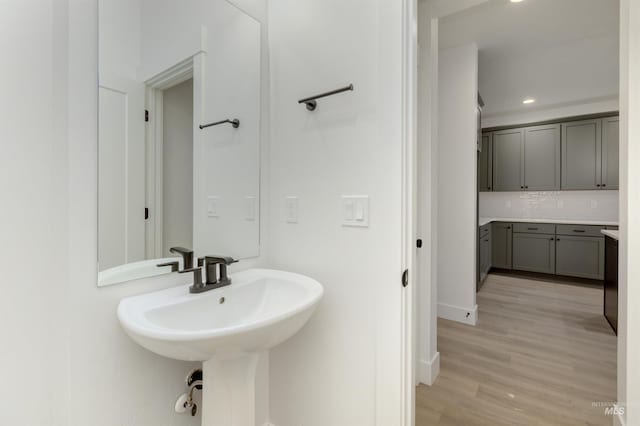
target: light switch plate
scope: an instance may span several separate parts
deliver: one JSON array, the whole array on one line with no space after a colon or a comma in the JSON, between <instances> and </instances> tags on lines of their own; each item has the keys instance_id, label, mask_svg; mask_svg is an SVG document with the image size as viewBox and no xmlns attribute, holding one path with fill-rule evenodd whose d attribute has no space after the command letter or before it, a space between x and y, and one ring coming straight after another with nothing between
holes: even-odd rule
<instances>
[{"instance_id":1,"label":"light switch plate","mask_svg":"<svg viewBox=\"0 0 640 426\"><path fill-rule=\"evenodd\" d=\"M369 227L369 196L342 196L343 221L341 225L352 227Z\"/></svg>"},{"instance_id":2,"label":"light switch plate","mask_svg":"<svg viewBox=\"0 0 640 426\"><path fill-rule=\"evenodd\" d=\"M285 219L287 223L298 223L298 197L294 196L286 196L285 199Z\"/></svg>"},{"instance_id":3,"label":"light switch plate","mask_svg":"<svg viewBox=\"0 0 640 426\"><path fill-rule=\"evenodd\" d=\"M248 221L255 221L256 219L256 197L252 196L245 196L245 220Z\"/></svg>"},{"instance_id":4,"label":"light switch plate","mask_svg":"<svg viewBox=\"0 0 640 426\"><path fill-rule=\"evenodd\" d=\"M220 201L220 197L218 196L208 196L207 199L207 216L210 217L219 217Z\"/></svg>"}]
</instances>

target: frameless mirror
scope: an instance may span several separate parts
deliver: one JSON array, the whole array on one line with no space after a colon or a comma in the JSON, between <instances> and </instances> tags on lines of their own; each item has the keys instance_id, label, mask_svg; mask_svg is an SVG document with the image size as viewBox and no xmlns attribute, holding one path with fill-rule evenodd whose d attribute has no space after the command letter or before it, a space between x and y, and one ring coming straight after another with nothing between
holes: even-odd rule
<instances>
[{"instance_id":1,"label":"frameless mirror","mask_svg":"<svg viewBox=\"0 0 640 426\"><path fill-rule=\"evenodd\" d=\"M196 255L222 255L240 259L259 256L260 177L260 23L225 0L99 0L99 120L98 155L98 286L171 272L171 267L155 266L175 259L169 248L177 246L192 248Z\"/></svg>"}]
</instances>

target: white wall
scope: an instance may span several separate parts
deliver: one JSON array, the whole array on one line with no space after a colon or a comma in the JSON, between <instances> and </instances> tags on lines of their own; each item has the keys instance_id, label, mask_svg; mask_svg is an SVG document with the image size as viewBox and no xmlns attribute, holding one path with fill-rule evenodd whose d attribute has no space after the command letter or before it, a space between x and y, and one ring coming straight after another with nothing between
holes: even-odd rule
<instances>
[{"instance_id":1,"label":"white wall","mask_svg":"<svg viewBox=\"0 0 640 426\"><path fill-rule=\"evenodd\" d=\"M619 424L625 424L630 426L640 424L640 366L637 361L640 347L640 286L640 226L640 169L638 165L640 161L640 82L638 78L640 74L640 3L636 1L621 0L621 43L620 92L620 222L621 237L619 244L619 309L618 338L618 402L626 407L625 414L617 418Z\"/></svg>"},{"instance_id":2,"label":"white wall","mask_svg":"<svg viewBox=\"0 0 640 426\"><path fill-rule=\"evenodd\" d=\"M416 379L422 383L433 384L439 372L439 354L437 350L437 297L438 215L437 197L438 189L438 157L437 152L438 96L438 20L431 5L426 2L420 2L418 6L418 41L419 45L418 82L418 128L417 133L418 145L417 149L418 197L418 215L417 226L418 238L423 239L423 247L417 250L417 323Z\"/></svg>"},{"instance_id":3,"label":"white wall","mask_svg":"<svg viewBox=\"0 0 640 426\"><path fill-rule=\"evenodd\" d=\"M2 200L0 211L0 259L2 295L0 299L0 334L2 341L0 372L0 425L66 425L66 382L69 365L66 343L68 325L65 313L68 307L67 188L66 92L67 88L66 3L61 1L28 1L16 0L0 2L0 46L3 53L0 110L0 130L3 152L0 158L0 196Z\"/></svg>"},{"instance_id":4,"label":"white wall","mask_svg":"<svg viewBox=\"0 0 640 426\"><path fill-rule=\"evenodd\" d=\"M476 44L472 44L439 51L438 134L438 196L437 200L438 214L438 316L474 324L478 310L475 299L476 275L476 211L477 189L477 92L478 52Z\"/></svg>"},{"instance_id":5,"label":"white wall","mask_svg":"<svg viewBox=\"0 0 640 426\"><path fill-rule=\"evenodd\" d=\"M395 367L400 365L401 245L401 81L402 49L401 42L402 2L359 0L273 0L269 2L272 79L272 129L270 167L270 238L267 253L269 266L306 274L318 280L325 287L325 295L313 317L300 333L270 353L271 419L277 426L374 425L398 425L399 419L401 372ZM368 195L370 199L370 226L366 228L342 227L342 195ZM296 102L300 98L340 87L353 82L355 90L318 101L318 110L310 112ZM299 196L299 223L285 223L284 202L286 196Z\"/></svg>"},{"instance_id":6,"label":"white wall","mask_svg":"<svg viewBox=\"0 0 640 426\"><path fill-rule=\"evenodd\" d=\"M619 191L551 191L529 192L480 192L479 217L486 218L544 219L604 221L602 222L618 222L619 217L618 213Z\"/></svg>"}]
</instances>

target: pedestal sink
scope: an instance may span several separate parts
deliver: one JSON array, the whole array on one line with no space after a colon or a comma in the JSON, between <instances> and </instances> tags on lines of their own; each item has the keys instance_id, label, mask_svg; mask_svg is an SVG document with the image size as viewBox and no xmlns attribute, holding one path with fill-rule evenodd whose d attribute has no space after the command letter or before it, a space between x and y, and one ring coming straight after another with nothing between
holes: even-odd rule
<instances>
[{"instance_id":1,"label":"pedestal sink","mask_svg":"<svg viewBox=\"0 0 640 426\"><path fill-rule=\"evenodd\" d=\"M317 281L302 275L274 270L252 269L231 275L232 285L198 294L190 294L187 285L123 299L118 306L117 315L127 334L140 345L157 354L174 359L189 361L202 361L204 378L202 426L255 426L255 375L259 354L283 342L300 330L310 317L323 294L323 288Z\"/></svg>"}]
</instances>

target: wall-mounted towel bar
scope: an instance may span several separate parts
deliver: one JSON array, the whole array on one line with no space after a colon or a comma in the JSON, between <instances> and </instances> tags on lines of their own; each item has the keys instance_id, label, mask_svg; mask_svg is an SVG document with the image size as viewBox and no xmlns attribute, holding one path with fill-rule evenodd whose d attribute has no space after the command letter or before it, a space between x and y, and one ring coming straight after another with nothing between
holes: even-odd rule
<instances>
[{"instance_id":1,"label":"wall-mounted towel bar","mask_svg":"<svg viewBox=\"0 0 640 426\"><path fill-rule=\"evenodd\" d=\"M233 128L238 128L240 125L240 121L237 119L232 119L234 120L229 119L225 119L220 121L202 125L198 125L200 129L205 129L205 128L219 125L228 123L232 124Z\"/></svg>"},{"instance_id":2,"label":"wall-mounted towel bar","mask_svg":"<svg viewBox=\"0 0 640 426\"><path fill-rule=\"evenodd\" d=\"M317 99L318 99L348 91L353 91L354 89L353 83L348 86L331 91L314 96L299 100L298 103L300 104L305 103L308 111L314 111L317 107Z\"/></svg>"}]
</instances>

